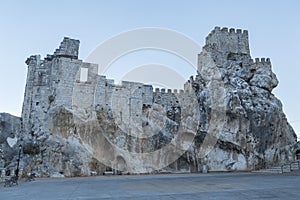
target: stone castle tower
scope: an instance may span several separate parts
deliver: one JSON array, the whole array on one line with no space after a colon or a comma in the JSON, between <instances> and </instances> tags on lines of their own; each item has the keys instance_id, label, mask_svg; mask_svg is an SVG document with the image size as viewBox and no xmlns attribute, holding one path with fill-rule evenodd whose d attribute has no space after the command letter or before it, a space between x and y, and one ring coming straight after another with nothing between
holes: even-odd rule
<instances>
[{"instance_id":1,"label":"stone castle tower","mask_svg":"<svg viewBox=\"0 0 300 200\"><path fill-rule=\"evenodd\" d=\"M250 170L264 167L293 159L292 147L296 142L294 130L288 124L279 100L271 93L278 83L277 79L271 68L270 58L251 59L247 31L216 27L206 38L206 43L198 57L198 74L187 81L183 90L155 89L150 85L123 81L121 85L115 85L114 81L98 74L98 65L78 60L79 41L65 37L60 46L55 52L42 60L39 55L30 56L26 61L28 72L22 114L22 124L24 148L29 156L27 171L37 171L41 176L59 173L64 176L90 175L93 170L99 174L111 167L123 172L140 173L148 173L160 171L178 171L199 172L203 164L207 164L210 170ZM145 152L157 152L151 157L145 156ZM87 78L83 79L80 74L87 71ZM39 150L34 153L29 149L33 146ZM186 142L189 146L183 150L179 150Z\"/></svg>"}]
</instances>

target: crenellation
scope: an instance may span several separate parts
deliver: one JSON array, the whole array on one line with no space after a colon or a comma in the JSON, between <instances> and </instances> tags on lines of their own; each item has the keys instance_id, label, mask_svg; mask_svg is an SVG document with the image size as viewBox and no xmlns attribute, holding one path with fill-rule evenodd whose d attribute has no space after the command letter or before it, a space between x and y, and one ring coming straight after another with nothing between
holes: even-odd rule
<instances>
[{"instance_id":1,"label":"crenellation","mask_svg":"<svg viewBox=\"0 0 300 200\"><path fill-rule=\"evenodd\" d=\"M190 76L190 79L189 79L191 83L194 81L194 77L192 76Z\"/></svg>"},{"instance_id":2,"label":"crenellation","mask_svg":"<svg viewBox=\"0 0 300 200\"><path fill-rule=\"evenodd\" d=\"M168 93L172 93L172 89L168 89L167 91Z\"/></svg>"},{"instance_id":3,"label":"crenellation","mask_svg":"<svg viewBox=\"0 0 300 200\"><path fill-rule=\"evenodd\" d=\"M208 34L207 38L208 37L209 38L214 35L217 34L224 33L228 34L227 33L233 34L244 35L248 35L248 30L237 29L233 28L223 27L224 28L216 27Z\"/></svg>"},{"instance_id":4,"label":"crenellation","mask_svg":"<svg viewBox=\"0 0 300 200\"><path fill-rule=\"evenodd\" d=\"M224 27L220 30L223 32L224 32L228 33L228 28L226 27Z\"/></svg>"},{"instance_id":5,"label":"crenellation","mask_svg":"<svg viewBox=\"0 0 300 200\"><path fill-rule=\"evenodd\" d=\"M269 65L271 63L270 58L255 58L255 64L268 64Z\"/></svg>"},{"instance_id":6,"label":"crenellation","mask_svg":"<svg viewBox=\"0 0 300 200\"><path fill-rule=\"evenodd\" d=\"M43 59L46 61L51 61L53 59L53 55L47 54L45 58Z\"/></svg>"},{"instance_id":7,"label":"crenellation","mask_svg":"<svg viewBox=\"0 0 300 200\"><path fill-rule=\"evenodd\" d=\"M213 29L216 31L220 31L222 29L218 26L217 26Z\"/></svg>"}]
</instances>

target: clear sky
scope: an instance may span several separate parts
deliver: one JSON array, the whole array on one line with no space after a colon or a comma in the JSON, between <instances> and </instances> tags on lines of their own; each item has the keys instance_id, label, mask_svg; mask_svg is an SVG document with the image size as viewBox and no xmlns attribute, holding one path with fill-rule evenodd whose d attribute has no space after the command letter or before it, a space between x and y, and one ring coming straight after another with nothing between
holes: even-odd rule
<instances>
[{"instance_id":1,"label":"clear sky","mask_svg":"<svg viewBox=\"0 0 300 200\"><path fill-rule=\"evenodd\" d=\"M128 30L145 27L158 27L176 30L194 39L202 46L207 35L215 26L240 28L249 30L250 46L252 57L270 57L274 71L279 79L279 85L274 91L275 95L282 100L284 110L295 131L300 135L300 107L298 103L300 98L299 87L300 66L298 61L300 50L300 3L296 0L267 1L255 0L248 1L234 0L212 0L208 1L194 0L148 0L106 0L82 1L76 0L46 1L30 0L26 1L2 0L0 4L0 56L1 60L0 71L0 112L7 112L20 117L26 77L26 66L24 62L29 55L39 54L43 57L47 54L52 54L59 44L64 36L80 39L81 43L79 57L84 60L100 43L115 35Z\"/></svg>"}]
</instances>

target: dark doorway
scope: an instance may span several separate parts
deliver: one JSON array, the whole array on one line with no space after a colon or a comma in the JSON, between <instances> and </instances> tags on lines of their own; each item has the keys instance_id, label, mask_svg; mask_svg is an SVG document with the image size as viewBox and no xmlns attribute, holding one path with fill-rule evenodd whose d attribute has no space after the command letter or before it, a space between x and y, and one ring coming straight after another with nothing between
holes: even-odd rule
<instances>
[{"instance_id":1,"label":"dark doorway","mask_svg":"<svg viewBox=\"0 0 300 200\"><path fill-rule=\"evenodd\" d=\"M300 150L299 148L296 152L296 160L300 160Z\"/></svg>"}]
</instances>

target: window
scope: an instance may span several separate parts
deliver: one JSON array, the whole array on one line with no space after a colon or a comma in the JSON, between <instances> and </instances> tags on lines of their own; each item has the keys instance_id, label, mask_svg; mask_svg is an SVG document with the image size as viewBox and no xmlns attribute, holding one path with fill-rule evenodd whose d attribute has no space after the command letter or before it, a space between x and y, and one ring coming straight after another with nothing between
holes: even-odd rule
<instances>
[{"instance_id":1,"label":"window","mask_svg":"<svg viewBox=\"0 0 300 200\"><path fill-rule=\"evenodd\" d=\"M88 78L88 68L81 68L80 71L80 82L86 82Z\"/></svg>"}]
</instances>

